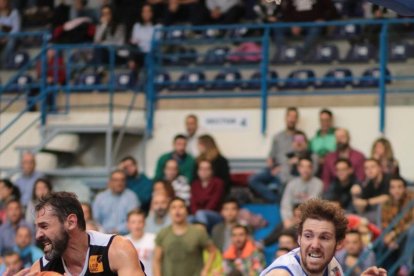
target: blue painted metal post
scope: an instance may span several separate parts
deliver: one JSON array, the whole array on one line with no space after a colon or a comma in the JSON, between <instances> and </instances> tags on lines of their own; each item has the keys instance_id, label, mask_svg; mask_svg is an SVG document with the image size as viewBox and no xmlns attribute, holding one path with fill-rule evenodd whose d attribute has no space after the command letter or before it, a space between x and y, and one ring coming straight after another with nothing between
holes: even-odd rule
<instances>
[{"instance_id":1,"label":"blue painted metal post","mask_svg":"<svg viewBox=\"0 0 414 276\"><path fill-rule=\"evenodd\" d=\"M70 82L71 78L70 78L72 67L72 57L71 59L72 53L72 48L69 48L66 54L67 61L66 72L66 85L64 86L65 88L65 113L67 113L68 114L70 110Z\"/></svg>"},{"instance_id":2,"label":"blue painted metal post","mask_svg":"<svg viewBox=\"0 0 414 276\"><path fill-rule=\"evenodd\" d=\"M50 91L48 91L46 83L47 73L47 63L46 61L48 48L47 44L47 40L45 36L43 38L41 57L41 73L40 88L41 94L40 92L41 106L41 126L43 127L46 125L48 108L47 103L47 96Z\"/></svg>"},{"instance_id":3,"label":"blue painted metal post","mask_svg":"<svg viewBox=\"0 0 414 276\"><path fill-rule=\"evenodd\" d=\"M115 50L114 46L109 46L109 55L110 77L109 90L110 94L109 95L109 120L108 127L106 135L106 164L108 172L108 173L111 171L113 162L112 146L113 124L113 112L115 83Z\"/></svg>"},{"instance_id":4,"label":"blue painted metal post","mask_svg":"<svg viewBox=\"0 0 414 276\"><path fill-rule=\"evenodd\" d=\"M154 62L155 57L154 52L157 51L157 40L159 29L157 28L154 33L152 39L151 46L151 50L146 56L145 61L146 67L148 70L147 75L146 90L146 117L147 121L146 126L146 134L147 138L152 137L154 128L154 116L156 100L156 94L154 82L155 82L155 60Z\"/></svg>"},{"instance_id":5,"label":"blue painted metal post","mask_svg":"<svg viewBox=\"0 0 414 276\"><path fill-rule=\"evenodd\" d=\"M261 131L262 135L265 135L267 130L267 114L268 102L267 104L268 96L268 77L269 55L269 41L270 27L266 26L264 31L262 43L262 51L261 74Z\"/></svg>"},{"instance_id":6,"label":"blue painted metal post","mask_svg":"<svg viewBox=\"0 0 414 276\"><path fill-rule=\"evenodd\" d=\"M382 27L380 35L380 51L379 55L380 65L379 91L379 97L380 119L379 130L383 135L385 134L386 120L386 86L387 76L386 72L387 70L388 48L388 23L382 23Z\"/></svg>"}]
</instances>

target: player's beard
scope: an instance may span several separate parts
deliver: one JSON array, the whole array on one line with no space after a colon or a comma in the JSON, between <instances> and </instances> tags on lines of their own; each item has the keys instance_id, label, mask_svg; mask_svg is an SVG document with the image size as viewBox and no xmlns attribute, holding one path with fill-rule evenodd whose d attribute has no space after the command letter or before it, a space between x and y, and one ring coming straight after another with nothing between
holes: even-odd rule
<instances>
[{"instance_id":1,"label":"player's beard","mask_svg":"<svg viewBox=\"0 0 414 276\"><path fill-rule=\"evenodd\" d=\"M48 239L50 238L45 237L39 240L39 241L42 245L43 243L44 249L46 249L45 243L47 243L49 248L48 248L47 252L45 251L45 258L49 261L53 260L54 259L59 258L62 256L68 245L69 239L69 234L65 231L63 227L62 226L61 230L57 236L54 240Z\"/></svg>"},{"instance_id":2,"label":"player's beard","mask_svg":"<svg viewBox=\"0 0 414 276\"><path fill-rule=\"evenodd\" d=\"M311 265L310 262L310 258L308 255L311 251L311 250L305 252L306 255L301 255L302 262L305 269L308 273L314 274L318 274L323 272L327 267L334 255L334 251L330 254L325 254L329 252L324 252L320 250L313 250L312 249L312 253L321 254L321 258L323 259L317 266L315 265Z\"/></svg>"}]
</instances>

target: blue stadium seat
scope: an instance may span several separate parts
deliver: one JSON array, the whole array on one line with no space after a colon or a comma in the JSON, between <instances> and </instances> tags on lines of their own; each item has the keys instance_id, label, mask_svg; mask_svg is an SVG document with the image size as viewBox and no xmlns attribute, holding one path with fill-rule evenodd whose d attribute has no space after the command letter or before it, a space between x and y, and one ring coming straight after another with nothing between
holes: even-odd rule
<instances>
[{"instance_id":1,"label":"blue stadium seat","mask_svg":"<svg viewBox=\"0 0 414 276\"><path fill-rule=\"evenodd\" d=\"M317 87L322 88L344 88L348 85L352 85L353 84L353 80L352 79L353 75L350 69L346 68L336 68L328 71L325 75L321 82Z\"/></svg>"},{"instance_id":2,"label":"blue stadium seat","mask_svg":"<svg viewBox=\"0 0 414 276\"><path fill-rule=\"evenodd\" d=\"M336 37L340 39L352 39L357 37L361 34L361 30L362 30L360 25L350 23L343 26L339 27L338 28L338 29Z\"/></svg>"},{"instance_id":3,"label":"blue stadium seat","mask_svg":"<svg viewBox=\"0 0 414 276\"><path fill-rule=\"evenodd\" d=\"M220 36L220 30L219 30L215 28L210 28L212 29L208 29L203 32L203 37L209 39L216 38Z\"/></svg>"},{"instance_id":4,"label":"blue stadium seat","mask_svg":"<svg viewBox=\"0 0 414 276\"><path fill-rule=\"evenodd\" d=\"M225 63L226 62L226 58L230 50L230 48L226 46L218 46L220 47L215 47L210 49L206 52L205 56L202 62L202 64L207 65L221 65Z\"/></svg>"},{"instance_id":5,"label":"blue stadium seat","mask_svg":"<svg viewBox=\"0 0 414 276\"><path fill-rule=\"evenodd\" d=\"M116 89L123 90L133 89L136 84L137 80L132 73L128 72L124 73L120 73L116 75Z\"/></svg>"},{"instance_id":6,"label":"blue stadium seat","mask_svg":"<svg viewBox=\"0 0 414 276\"><path fill-rule=\"evenodd\" d=\"M78 89L76 90L81 91L88 91L97 90L95 89L86 87L89 86L93 86L101 84L101 79L99 75L95 73L85 73L80 75L79 76L75 81L75 85L80 86L85 86Z\"/></svg>"},{"instance_id":7,"label":"blue stadium seat","mask_svg":"<svg viewBox=\"0 0 414 276\"><path fill-rule=\"evenodd\" d=\"M261 73L262 72L258 71L252 74L250 78L250 82L245 84L243 88L243 89L248 90L257 90L261 88ZM267 80L268 88L275 87L277 86L278 76L277 72L272 70L268 72Z\"/></svg>"},{"instance_id":8,"label":"blue stadium seat","mask_svg":"<svg viewBox=\"0 0 414 276\"><path fill-rule=\"evenodd\" d=\"M231 30L229 36L234 39L235 38L239 38L246 37L248 35L249 31L249 29L245 27L240 27L242 28L238 28Z\"/></svg>"},{"instance_id":9,"label":"blue stadium seat","mask_svg":"<svg viewBox=\"0 0 414 276\"><path fill-rule=\"evenodd\" d=\"M92 62L93 58L93 51L90 49L75 49L71 51L69 57L69 61L72 63L78 63L83 62L88 63Z\"/></svg>"},{"instance_id":10,"label":"blue stadium seat","mask_svg":"<svg viewBox=\"0 0 414 276\"><path fill-rule=\"evenodd\" d=\"M399 42L391 44L389 51L389 60L395 62L405 62L410 57L410 53L413 51L412 46L407 43L403 42L397 43Z\"/></svg>"},{"instance_id":11,"label":"blue stadium seat","mask_svg":"<svg viewBox=\"0 0 414 276\"><path fill-rule=\"evenodd\" d=\"M184 64L186 65L190 64L195 63L197 62L198 54L197 50L194 48L186 48L185 52L181 59Z\"/></svg>"},{"instance_id":12,"label":"blue stadium seat","mask_svg":"<svg viewBox=\"0 0 414 276\"><path fill-rule=\"evenodd\" d=\"M165 32L165 39L168 40L182 40L186 38L186 34L184 30L170 30Z\"/></svg>"},{"instance_id":13,"label":"blue stadium seat","mask_svg":"<svg viewBox=\"0 0 414 276\"><path fill-rule=\"evenodd\" d=\"M376 68L370 68L364 71L362 75L362 79L354 86L358 87L362 87L366 88L371 87L378 87L379 84L380 70L377 66ZM386 68L386 82L387 84L391 82L391 75L390 71Z\"/></svg>"},{"instance_id":14,"label":"blue stadium seat","mask_svg":"<svg viewBox=\"0 0 414 276\"><path fill-rule=\"evenodd\" d=\"M375 49L372 45L364 43L360 44L356 44L351 47L348 52L344 60L343 59L344 62L359 63L365 63L376 58L377 54Z\"/></svg>"},{"instance_id":15,"label":"blue stadium seat","mask_svg":"<svg viewBox=\"0 0 414 276\"><path fill-rule=\"evenodd\" d=\"M154 78L154 85L156 90L159 91L160 91L167 88L171 86L171 84L167 83L171 81L171 79L170 75L166 72L157 72Z\"/></svg>"},{"instance_id":16,"label":"blue stadium seat","mask_svg":"<svg viewBox=\"0 0 414 276\"><path fill-rule=\"evenodd\" d=\"M179 47L175 47L165 52L162 58L164 63L167 65L178 66L183 66L196 62L198 56L197 51L193 48Z\"/></svg>"},{"instance_id":17,"label":"blue stadium seat","mask_svg":"<svg viewBox=\"0 0 414 276\"><path fill-rule=\"evenodd\" d=\"M215 82L207 87L205 88L208 90L232 90L236 88L241 87L241 83L240 82L242 79L241 73L236 69L225 69L217 74L214 79Z\"/></svg>"},{"instance_id":18,"label":"blue stadium seat","mask_svg":"<svg viewBox=\"0 0 414 276\"><path fill-rule=\"evenodd\" d=\"M174 85L170 88L170 90L175 91L195 91L202 87L204 85L199 83L205 81L205 75L203 72L194 70L192 71L184 72L179 78L178 82L182 82L183 83L178 83Z\"/></svg>"},{"instance_id":19,"label":"blue stadium seat","mask_svg":"<svg viewBox=\"0 0 414 276\"><path fill-rule=\"evenodd\" d=\"M25 90L30 89L30 85L33 83L33 79L30 75L26 74L22 74L24 75L19 76L16 80L5 89L6 92L20 92Z\"/></svg>"},{"instance_id":20,"label":"blue stadium seat","mask_svg":"<svg viewBox=\"0 0 414 276\"><path fill-rule=\"evenodd\" d=\"M296 63L302 60L304 55L303 52L303 48L300 46L282 46L280 50L279 49L274 58L274 63L279 64L289 64Z\"/></svg>"},{"instance_id":21,"label":"blue stadium seat","mask_svg":"<svg viewBox=\"0 0 414 276\"><path fill-rule=\"evenodd\" d=\"M315 79L314 81L315 76L315 72L313 70L305 69L299 69L293 71L288 75L287 80L284 81L284 86L283 84L282 88L287 89L305 89L315 84Z\"/></svg>"},{"instance_id":22,"label":"blue stadium seat","mask_svg":"<svg viewBox=\"0 0 414 276\"><path fill-rule=\"evenodd\" d=\"M337 46L333 44L325 44L321 45L318 45L315 50L313 55L305 62L310 63L318 63L322 64L331 63L335 61L339 60L339 50Z\"/></svg>"},{"instance_id":23,"label":"blue stadium seat","mask_svg":"<svg viewBox=\"0 0 414 276\"><path fill-rule=\"evenodd\" d=\"M116 60L115 60L117 65L126 65L128 61L132 56L132 53L130 48L128 47L121 47L116 49L116 53L115 54Z\"/></svg>"},{"instance_id":24,"label":"blue stadium seat","mask_svg":"<svg viewBox=\"0 0 414 276\"><path fill-rule=\"evenodd\" d=\"M6 62L6 69L18 69L25 65L29 60L29 55L27 52L23 51L18 51L16 52L10 56L8 58Z\"/></svg>"}]
</instances>

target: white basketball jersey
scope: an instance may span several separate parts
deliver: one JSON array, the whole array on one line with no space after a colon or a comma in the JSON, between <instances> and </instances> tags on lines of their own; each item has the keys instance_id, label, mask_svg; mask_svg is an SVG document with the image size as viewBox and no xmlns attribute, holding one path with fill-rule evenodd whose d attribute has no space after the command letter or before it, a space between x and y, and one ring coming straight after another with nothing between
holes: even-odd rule
<instances>
[{"instance_id":1,"label":"white basketball jersey","mask_svg":"<svg viewBox=\"0 0 414 276\"><path fill-rule=\"evenodd\" d=\"M260 276L266 276L271 270L278 269L284 270L288 272L293 276L307 276L306 272L302 269L300 262L300 251L299 253L300 248L297 248L278 258L261 273ZM340 265L334 256L325 271L324 276L343 276L344 274Z\"/></svg>"}]
</instances>

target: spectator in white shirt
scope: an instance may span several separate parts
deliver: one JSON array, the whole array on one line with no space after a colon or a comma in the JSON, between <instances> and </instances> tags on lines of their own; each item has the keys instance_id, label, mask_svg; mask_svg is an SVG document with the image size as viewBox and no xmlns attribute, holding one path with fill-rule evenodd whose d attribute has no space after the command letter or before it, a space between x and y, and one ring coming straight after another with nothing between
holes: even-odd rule
<instances>
[{"instance_id":1,"label":"spectator in white shirt","mask_svg":"<svg viewBox=\"0 0 414 276\"><path fill-rule=\"evenodd\" d=\"M139 259L143 264L145 268L145 272L147 276L152 276L152 266L153 256L155 245L155 233L144 232L145 226L145 213L138 209L134 209L128 213L127 222L127 226L129 233L125 237L131 241L136 249Z\"/></svg>"}]
</instances>

